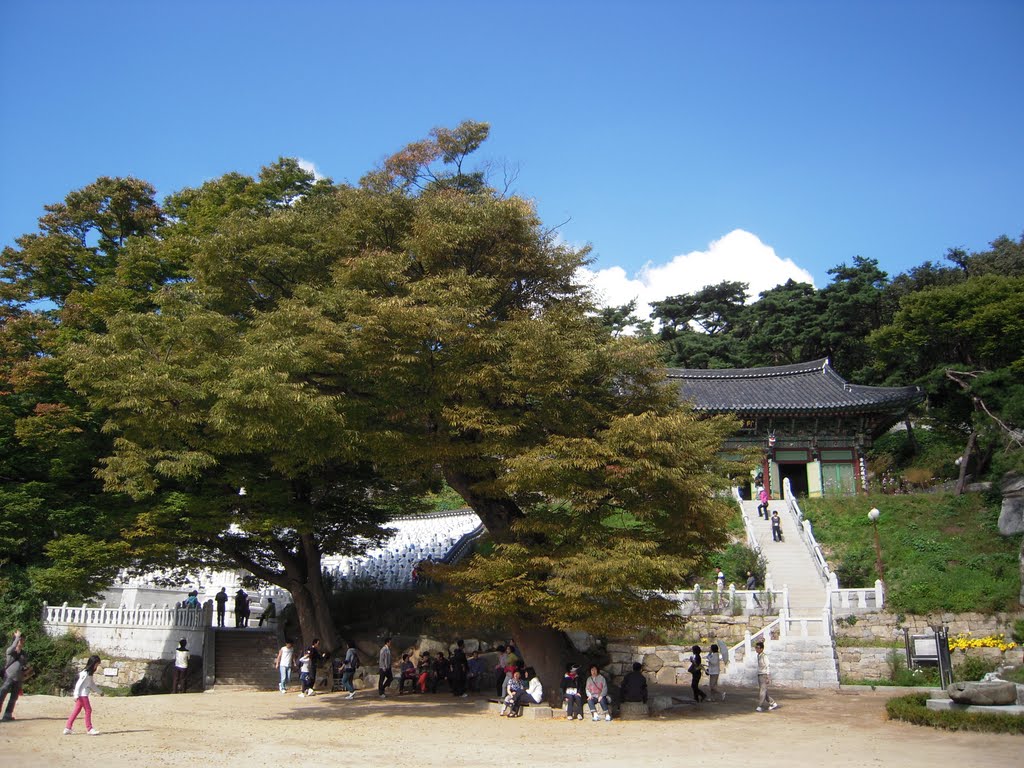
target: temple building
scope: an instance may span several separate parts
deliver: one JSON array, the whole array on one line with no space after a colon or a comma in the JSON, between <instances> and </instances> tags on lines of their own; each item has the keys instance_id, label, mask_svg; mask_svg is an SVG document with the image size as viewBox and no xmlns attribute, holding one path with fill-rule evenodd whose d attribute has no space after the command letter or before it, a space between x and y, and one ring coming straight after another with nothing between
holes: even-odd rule
<instances>
[{"instance_id":1,"label":"temple building","mask_svg":"<svg viewBox=\"0 0 1024 768\"><path fill-rule=\"evenodd\" d=\"M827 358L799 364L749 369L667 369L668 378L678 385L682 398L692 404L698 412L710 414L732 413L742 420L741 430L728 440L725 449L759 448L760 464L752 469L750 482L740 489L749 499L755 479L762 479L774 499L781 496L783 478L788 478L794 493L799 496L848 495L868 488L866 454L876 439L906 417L910 408L925 397L920 387L877 387L849 384L833 370Z\"/></svg>"}]
</instances>

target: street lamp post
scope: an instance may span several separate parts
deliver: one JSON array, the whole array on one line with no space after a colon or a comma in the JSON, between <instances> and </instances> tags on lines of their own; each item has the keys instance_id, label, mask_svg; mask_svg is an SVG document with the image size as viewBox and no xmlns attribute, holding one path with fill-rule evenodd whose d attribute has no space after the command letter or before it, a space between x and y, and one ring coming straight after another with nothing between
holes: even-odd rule
<instances>
[{"instance_id":1,"label":"street lamp post","mask_svg":"<svg viewBox=\"0 0 1024 768\"><path fill-rule=\"evenodd\" d=\"M876 570L880 581L884 582L884 568L880 540L878 530L878 520L880 516L880 511L876 508L872 508L868 513L868 517L873 526L874 540L876 555Z\"/></svg>"}]
</instances>

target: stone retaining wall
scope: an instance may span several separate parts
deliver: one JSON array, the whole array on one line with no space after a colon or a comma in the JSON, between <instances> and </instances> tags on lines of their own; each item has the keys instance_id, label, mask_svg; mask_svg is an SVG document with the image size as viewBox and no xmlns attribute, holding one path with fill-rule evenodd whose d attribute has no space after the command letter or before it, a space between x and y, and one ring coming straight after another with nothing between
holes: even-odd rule
<instances>
[{"instance_id":1,"label":"stone retaining wall","mask_svg":"<svg viewBox=\"0 0 1024 768\"><path fill-rule=\"evenodd\" d=\"M875 641L903 643L903 627L909 628L912 634L930 634L933 623L948 626L950 637L963 633L970 633L975 637L1003 634L1010 638L1015 620L1024 618L1024 613L1007 613L991 615L976 613L952 614L934 614L925 616L897 614L884 612L857 615L852 623L837 611L834 617L835 637Z\"/></svg>"}]
</instances>

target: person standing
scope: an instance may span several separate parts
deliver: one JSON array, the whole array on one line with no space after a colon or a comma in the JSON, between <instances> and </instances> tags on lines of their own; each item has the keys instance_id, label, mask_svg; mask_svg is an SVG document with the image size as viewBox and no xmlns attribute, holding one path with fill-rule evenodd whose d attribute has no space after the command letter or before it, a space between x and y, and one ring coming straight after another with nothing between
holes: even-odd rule
<instances>
[{"instance_id":1,"label":"person standing","mask_svg":"<svg viewBox=\"0 0 1024 768\"><path fill-rule=\"evenodd\" d=\"M294 664L294 645L292 640L286 640L285 644L280 648L275 658L274 665L279 673L279 690L282 694L286 693L287 685L290 683L292 671Z\"/></svg>"},{"instance_id":2,"label":"person standing","mask_svg":"<svg viewBox=\"0 0 1024 768\"><path fill-rule=\"evenodd\" d=\"M508 658L508 651L505 645L499 645L497 649L498 654L494 670L496 686L496 697L500 699L504 696L505 692L506 674L505 670Z\"/></svg>"},{"instance_id":3,"label":"person standing","mask_svg":"<svg viewBox=\"0 0 1024 768\"><path fill-rule=\"evenodd\" d=\"M709 679L709 688L711 697L714 697L718 692L718 682L721 669L721 662L722 658L717 644L712 644L707 658L707 667ZM724 700L725 694L723 691L719 700Z\"/></svg>"},{"instance_id":4,"label":"person standing","mask_svg":"<svg viewBox=\"0 0 1024 768\"><path fill-rule=\"evenodd\" d=\"M774 510L770 517L773 540L780 543L783 539L781 525L781 519L778 510Z\"/></svg>"},{"instance_id":5,"label":"person standing","mask_svg":"<svg viewBox=\"0 0 1024 768\"><path fill-rule=\"evenodd\" d=\"M767 520L769 517L768 510L769 506L770 496L766 488L762 487L758 495L759 503L757 508L759 516Z\"/></svg>"},{"instance_id":6,"label":"person standing","mask_svg":"<svg viewBox=\"0 0 1024 768\"><path fill-rule=\"evenodd\" d=\"M16 701L20 693L24 674L27 667L27 656L23 649L24 640L20 629L14 631L12 644L6 650L4 670L6 675L0 688L0 708L3 708L4 700L7 699L7 706L0 721L14 721L13 713Z\"/></svg>"},{"instance_id":7,"label":"person standing","mask_svg":"<svg viewBox=\"0 0 1024 768\"><path fill-rule=\"evenodd\" d=\"M172 693L183 693L187 692L187 686L188 668L190 657L190 653L187 649L187 639L182 637L179 641L179 645L175 652L175 656L172 683Z\"/></svg>"},{"instance_id":8,"label":"person standing","mask_svg":"<svg viewBox=\"0 0 1024 768\"><path fill-rule=\"evenodd\" d=\"M755 711L762 712L766 709L770 711L775 709L779 706L770 696L768 692L768 687L770 683L770 665L768 656L764 651L764 645L763 641L758 641L755 645L757 657L757 667L759 690L759 701Z\"/></svg>"},{"instance_id":9,"label":"person standing","mask_svg":"<svg viewBox=\"0 0 1024 768\"><path fill-rule=\"evenodd\" d=\"M319 638L315 638L305 652L304 656L309 659L308 664L309 669L308 676L308 685L303 684L303 692L308 696L313 696L315 693L315 687L319 661L327 656L320 651L320 642Z\"/></svg>"},{"instance_id":10,"label":"person standing","mask_svg":"<svg viewBox=\"0 0 1024 768\"><path fill-rule=\"evenodd\" d=\"M456 644L456 648L450 659L450 676L449 680L453 696L467 697L466 689L468 670L468 660L464 648L464 641L460 638Z\"/></svg>"},{"instance_id":11,"label":"person standing","mask_svg":"<svg viewBox=\"0 0 1024 768\"><path fill-rule=\"evenodd\" d=\"M216 604L217 620L217 627L225 627L225 618L226 604L228 600L228 596L226 592L226 588L222 587L220 591L216 594L214 599Z\"/></svg>"},{"instance_id":12,"label":"person standing","mask_svg":"<svg viewBox=\"0 0 1024 768\"><path fill-rule=\"evenodd\" d=\"M693 645L688 671L691 675L691 688L695 703L700 703L707 698L707 694L699 687L703 667L701 655L701 649L699 645Z\"/></svg>"},{"instance_id":13,"label":"person standing","mask_svg":"<svg viewBox=\"0 0 1024 768\"><path fill-rule=\"evenodd\" d=\"M235 628L240 628L244 626L244 622L248 608L248 597L246 592L240 588L236 593L234 598Z\"/></svg>"},{"instance_id":14,"label":"person standing","mask_svg":"<svg viewBox=\"0 0 1024 768\"><path fill-rule=\"evenodd\" d=\"M343 690L348 692L347 699L353 699L355 695L355 691L353 679L359 665L358 654L354 646L349 646L344 659L341 683Z\"/></svg>"},{"instance_id":15,"label":"person standing","mask_svg":"<svg viewBox=\"0 0 1024 768\"><path fill-rule=\"evenodd\" d=\"M748 590L757 590L757 578L751 571L747 571L747 578L745 584L745 588Z\"/></svg>"},{"instance_id":16,"label":"person standing","mask_svg":"<svg viewBox=\"0 0 1024 768\"><path fill-rule=\"evenodd\" d=\"M379 653L378 665L379 669L378 686L378 693L380 698L386 698L386 689L393 680L392 665L391 637L386 637Z\"/></svg>"},{"instance_id":17,"label":"person standing","mask_svg":"<svg viewBox=\"0 0 1024 768\"><path fill-rule=\"evenodd\" d=\"M725 577L724 573L720 567L717 572L716 583L716 590L720 593L725 591Z\"/></svg>"},{"instance_id":18,"label":"person standing","mask_svg":"<svg viewBox=\"0 0 1024 768\"><path fill-rule=\"evenodd\" d=\"M79 674L73 693L75 702L72 712L67 721L63 730L63 735L72 735L74 722L81 711L85 710L85 722L87 734L94 736L101 733L92 726L92 710L89 696L90 692L99 692L93 678L96 669L100 663L100 656L92 655L88 659L84 669Z\"/></svg>"}]
</instances>

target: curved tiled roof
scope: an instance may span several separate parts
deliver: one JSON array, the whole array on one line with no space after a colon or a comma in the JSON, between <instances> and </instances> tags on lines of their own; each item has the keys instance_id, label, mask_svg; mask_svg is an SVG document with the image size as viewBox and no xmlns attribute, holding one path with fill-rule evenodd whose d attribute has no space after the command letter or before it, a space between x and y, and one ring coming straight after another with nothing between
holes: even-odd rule
<instances>
[{"instance_id":1,"label":"curved tiled roof","mask_svg":"<svg viewBox=\"0 0 1024 768\"><path fill-rule=\"evenodd\" d=\"M873 387L848 383L831 368L828 357L794 365L741 369L667 369L667 377L677 384L683 399L693 403L697 410L712 412L757 413L872 412L906 408L924 398L923 391L918 387Z\"/></svg>"}]
</instances>

